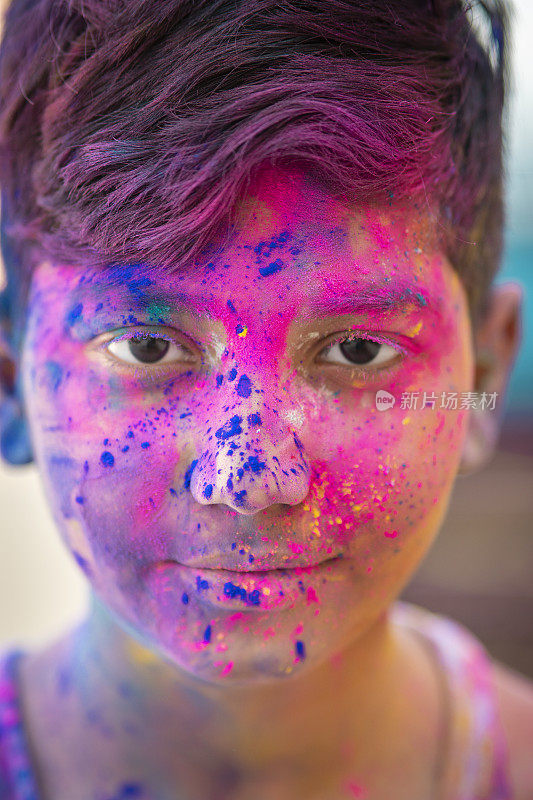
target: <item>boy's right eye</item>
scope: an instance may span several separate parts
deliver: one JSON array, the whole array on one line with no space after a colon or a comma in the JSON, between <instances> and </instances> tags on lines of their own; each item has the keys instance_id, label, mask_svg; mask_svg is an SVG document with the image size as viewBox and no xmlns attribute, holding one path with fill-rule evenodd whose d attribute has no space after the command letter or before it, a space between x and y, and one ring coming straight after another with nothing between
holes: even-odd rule
<instances>
[{"instance_id":1,"label":"boy's right eye","mask_svg":"<svg viewBox=\"0 0 533 800\"><path fill-rule=\"evenodd\" d=\"M107 346L108 351L117 359L123 362L136 365L143 364L160 364L178 361L192 361L194 357L192 353L185 347L160 336L146 335L142 336L135 336L111 341Z\"/></svg>"}]
</instances>

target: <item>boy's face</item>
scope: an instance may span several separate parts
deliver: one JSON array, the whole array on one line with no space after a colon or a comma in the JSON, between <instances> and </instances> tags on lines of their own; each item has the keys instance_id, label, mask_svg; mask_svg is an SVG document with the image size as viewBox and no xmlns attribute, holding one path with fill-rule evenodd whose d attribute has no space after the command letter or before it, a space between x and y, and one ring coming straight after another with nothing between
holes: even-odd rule
<instances>
[{"instance_id":1,"label":"boy's face","mask_svg":"<svg viewBox=\"0 0 533 800\"><path fill-rule=\"evenodd\" d=\"M84 271L44 262L34 275L22 362L22 376L35 453L60 532L99 597L145 642L191 673L210 681L256 680L294 673L343 648L370 626L398 594L427 549L442 520L459 463L467 410L441 409L441 394L472 389L473 370L470 322L464 290L449 262L435 247L432 226L421 209L409 204L352 209L337 203L302 175L269 169L256 179L242 203L233 237L191 269L172 275L161 265ZM417 409L402 408L402 393L418 392ZM392 393L396 404L376 408L377 391Z\"/></svg>"}]
</instances>

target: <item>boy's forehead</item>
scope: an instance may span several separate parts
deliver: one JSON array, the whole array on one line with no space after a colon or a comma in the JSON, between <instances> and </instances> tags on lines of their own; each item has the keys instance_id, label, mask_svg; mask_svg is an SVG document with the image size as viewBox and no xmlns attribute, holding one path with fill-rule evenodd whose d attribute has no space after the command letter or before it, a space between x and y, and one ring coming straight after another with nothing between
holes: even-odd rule
<instances>
[{"instance_id":1,"label":"boy's forehead","mask_svg":"<svg viewBox=\"0 0 533 800\"><path fill-rule=\"evenodd\" d=\"M389 285L391 295L417 283L422 292L432 280L432 264L443 259L436 250L434 227L426 210L390 198L384 203L348 204L332 196L316 178L301 170L269 167L254 175L235 209L230 231L203 256L180 270L168 270L163 264L120 263L96 269L88 262L86 270L74 269L64 271L70 290L78 298L91 294L119 293L141 302L158 293L177 304L191 298L199 303L208 298L218 299L225 304L228 297L257 293L273 298L328 295L339 296L354 292L373 293ZM44 277L49 289L58 284L57 274Z\"/></svg>"},{"instance_id":2,"label":"boy's forehead","mask_svg":"<svg viewBox=\"0 0 533 800\"><path fill-rule=\"evenodd\" d=\"M249 236L253 239L275 235L287 230L289 237L304 239L311 243L317 234L332 247L338 242L355 255L365 248L378 248L385 252L397 245L406 244L411 240L418 247L427 249L436 247L435 225L428 208L421 203L396 200L392 195L380 202L346 202L332 195L317 176L298 168L265 166L250 180L246 193L236 205L235 232L238 238Z\"/></svg>"}]
</instances>

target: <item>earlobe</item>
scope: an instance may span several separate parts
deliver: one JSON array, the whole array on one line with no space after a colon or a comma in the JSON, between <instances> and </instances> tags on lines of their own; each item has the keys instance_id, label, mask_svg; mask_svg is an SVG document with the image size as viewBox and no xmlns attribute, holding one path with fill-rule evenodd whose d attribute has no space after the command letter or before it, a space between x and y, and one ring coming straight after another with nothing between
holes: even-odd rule
<instances>
[{"instance_id":1,"label":"earlobe","mask_svg":"<svg viewBox=\"0 0 533 800\"><path fill-rule=\"evenodd\" d=\"M28 426L16 378L16 368L15 357L9 344L7 335L0 318L0 454L7 463L14 465L28 464L34 460Z\"/></svg>"},{"instance_id":2,"label":"earlobe","mask_svg":"<svg viewBox=\"0 0 533 800\"><path fill-rule=\"evenodd\" d=\"M521 314L523 291L519 284L509 282L492 287L487 312L475 332L475 383L473 390L476 394L476 406L470 409L459 470L459 474L469 474L478 470L487 464L494 454L499 434L504 407L504 397L512 367L518 350L521 338Z\"/></svg>"}]
</instances>

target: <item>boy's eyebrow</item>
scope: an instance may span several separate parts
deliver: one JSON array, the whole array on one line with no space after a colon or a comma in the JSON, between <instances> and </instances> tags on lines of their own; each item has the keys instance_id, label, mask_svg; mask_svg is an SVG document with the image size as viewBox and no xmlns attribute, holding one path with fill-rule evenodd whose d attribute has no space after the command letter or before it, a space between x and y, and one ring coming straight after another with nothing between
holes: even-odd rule
<instances>
[{"instance_id":1,"label":"boy's eyebrow","mask_svg":"<svg viewBox=\"0 0 533 800\"><path fill-rule=\"evenodd\" d=\"M355 288L351 291L344 292L337 294L332 290L327 296L310 302L309 309L315 313L342 313L402 311L408 306L413 306L434 311L438 310L430 300L427 290L418 285L401 281L379 282L365 282L364 286L360 289Z\"/></svg>"}]
</instances>

